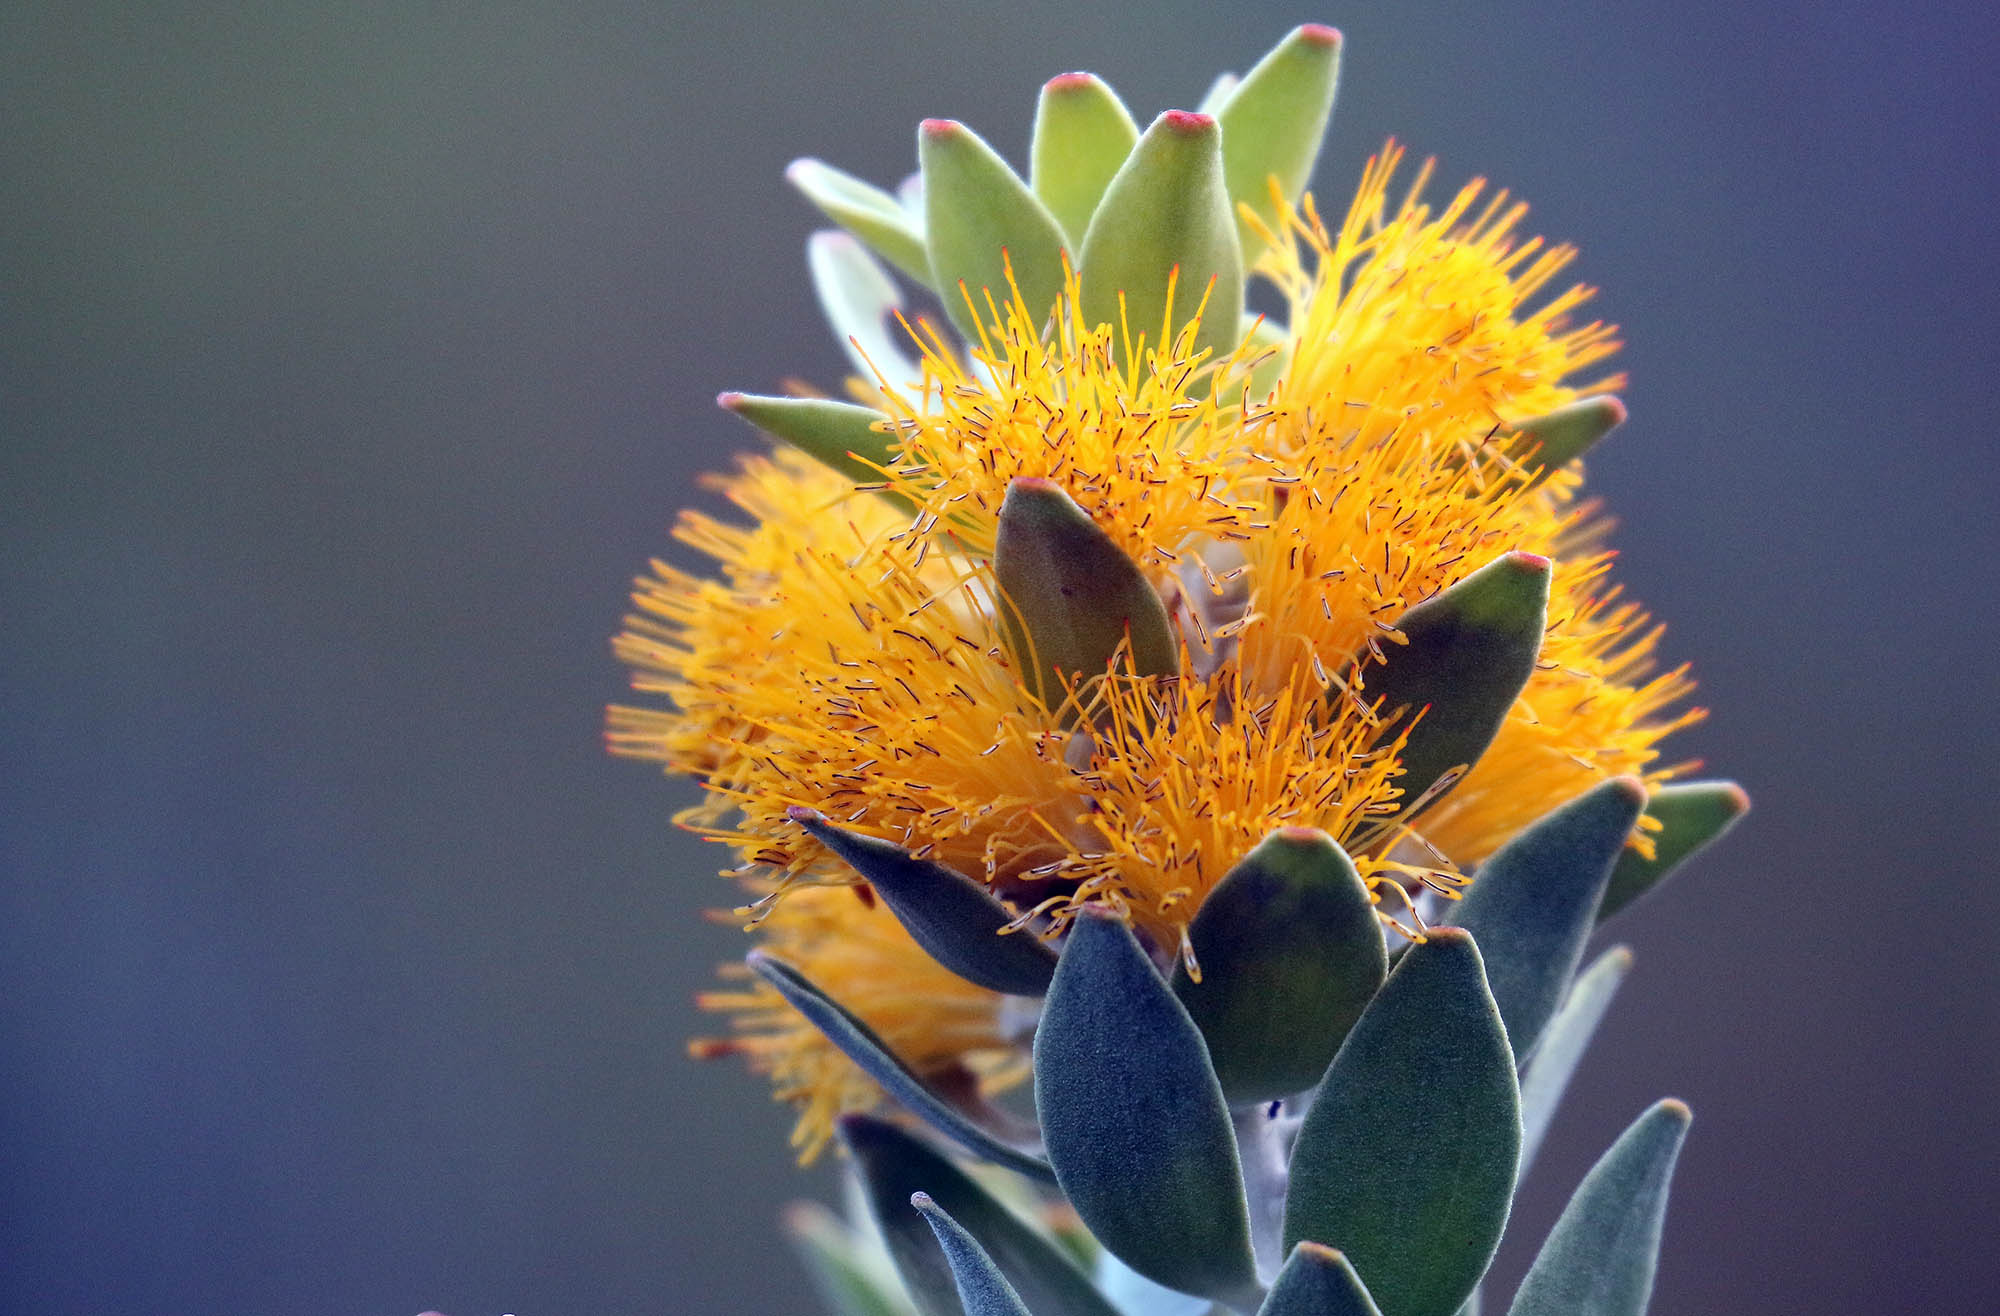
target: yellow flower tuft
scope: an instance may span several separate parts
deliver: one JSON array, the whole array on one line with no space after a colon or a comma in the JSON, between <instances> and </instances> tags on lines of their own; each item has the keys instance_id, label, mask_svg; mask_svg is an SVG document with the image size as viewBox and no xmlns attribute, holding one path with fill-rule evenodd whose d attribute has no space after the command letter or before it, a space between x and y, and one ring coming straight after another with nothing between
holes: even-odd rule
<instances>
[{"instance_id":1,"label":"yellow flower tuft","mask_svg":"<svg viewBox=\"0 0 2000 1316\"><path fill-rule=\"evenodd\" d=\"M719 579L654 564L616 647L640 690L669 706L611 710L611 748L700 778L705 796L682 821L735 851L764 944L862 1016L919 1072L970 1076L985 1090L1018 1077L1025 1059L1002 1025L1003 1001L930 963L888 912L844 888L855 877L786 816L798 804L979 878L1018 912L1019 935L1055 936L1082 902L1120 908L1164 956L1185 952L1187 925L1216 880L1275 827L1316 826L1348 847L1391 923L1419 936L1418 889L1454 896L1469 870L1528 821L1606 777L1633 772L1658 783L1657 741L1696 714L1672 711L1692 688L1683 671L1650 674L1656 631L1604 581L1610 558L1572 470L1530 479L1503 429L1577 399L1571 378L1616 350L1611 328L1567 323L1590 290L1547 291L1574 253L1515 236L1524 209L1473 184L1434 214L1419 199L1426 169L1400 206L1386 199L1401 154L1393 146L1371 164L1339 229L1323 226L1309 198L1286 218L1259 269L1290 302L1290 329L1281 344L1247 322L1241 348L1218 359L1193 353L1194 323L1159 325L1133 353L1113 350L1127 336L1081 319L1074 275L1054 309L995 299L971 362L920 323L921 377L871 385L898 447L879 484L863 488L788 450L750 459L718 483L749 524L685 513L675 536L718 562ZM1556 559L1542 659L1489 751L1449 795L1407 826L1395 743L1382 745L1367 673L1402 641L1393 624L1402 611L1516 549ZM1176 623L1185 656L1178 679L1105 676L1079 685L1065 709L1038 704L1003 651L991 559L1000 504L1018 477L1054 480L1151 579ZM875 1104L875 1086L759 984L704 1000L735 1018L739 1050L802 1109L795 1139L810 1157L839 1113Z\"/></svg>"}]
</instances>

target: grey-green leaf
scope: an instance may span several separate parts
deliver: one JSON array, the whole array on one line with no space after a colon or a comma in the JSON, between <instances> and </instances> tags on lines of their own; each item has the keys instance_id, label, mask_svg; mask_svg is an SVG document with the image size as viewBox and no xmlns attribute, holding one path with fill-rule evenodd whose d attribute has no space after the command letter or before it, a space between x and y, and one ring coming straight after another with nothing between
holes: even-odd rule
<instances>
[{"instance_id":1,"label":"grey-green leaf","mask_svg":"<svg viewBox=\"0 0 2000 1316\"><path fill-rule=\"evenodd\" d=\"M1127 108L1108 85L1090 73L1067 73L1050 80L1041 90L1032 140L1030 174L1032 190L1061 224L1072 252L1076 252L1107 186L1138 140L1140 133Z\"/></svg>"},{"instance_id":2,"label":"grey-green leaf","mask_svg":"<svg viewBox=\"0 0 2000 1316\"><path fill-rule=\"evenodd\" d=\"M910 1199L911 1204L929 1224L952 1272L965 1316L1031 1316L1029 1310L977 1240L923 1192L917 1192Z\"/></svg>"},{"instance_id":3,"label":"grey-green leaf","mask_svg":"<svg viewBox=\"0 0 2000 1316\"><path fill-rule=\"evenodd\" d=\"M1048 1163L1001 1140L924 1081L890 1050L874 1030L789 964L758 950L745 957L750 968L883 1088L885 1092L940 1133L974 1155L1044 1181L1054 1178Z\"/></svg>"},{"instance_id":4,"label":"grey-green leaf","mask_svg":"<svg viewBox=\"0 0 2000 1316\"><path fill-rule=\"evenodd\" d=\"M1613 869L1597 918L1600 923L1648 892L1680 864L1722 836L1750 809L1750 798L1740 786L1727 780L1667 784L1653 793L1645 812L1663 825L1652 834L1656 855L1649 861L1630 849L1621 855Z\"/></svg>"},{"instance_id":5,"label":"grey-green leaf","mask_svg":"<svg viewBox=\"0 0 2000 1316\"><path fill-rule=\"evenodd\" d=\"M1685 1104L1668 1098L1654 1105L1623 1133L1586 1176L1552 1230L1516 1295L1509 1316L1643 1316L1651 1294L1672 1173L1691 1118Z\"/></svg>"},{"instance_id":6,"label":"grey-green leaf","mask_svg":"<svg viewBox=\"0 0 2000 1316\"><path fill-rule=\"evenodd\" d=\"M998 1269L1031 1310L1044 1316L1116 1316L1115 1310L1056 1245L1014 1215L961 1170L924 1143L891 1123L852 1113L838 1119L838 1134L859 1169L870 1210L879 1224L895 1265L922 1309L933 1316L959 1316L953 1276L923 1220L911 1206L912 1194L923 1192L978 1239Z\"/></svg>"},{"instance_id":7,"label":"grey-green leaf","mask_svg":"<svg viewBox=\"0 0 2000 1316\"><path fill-rule=\"evenodd\" d=\"M1540 1045L1521 1076L1523 1139L1520 1174L1525 1177L1548 1131L1563 1094L1596 1029L1634 962L1630 948L1614 945L1578 975L1565 1003L1545 1028Z\"/></svg>"},{"instance_id":8,"label":"grey-green leaf","mask_svg":"<svg viewBox=\"0 0 2000 1316\"><path fill-rule=\"evenodd\" d=\"M1551 567L1547 558L1523 552L1510 552L1405 612L1394 624L1408 643L1383 645L1386 662L1362 668L1364 698L1379 703L1386 721L1378 743L1386 743L1408 727L1410 736L1401 755L1404 810L1412 810L1451 770L1472 767L1486 750L1532 672L1539 655L1546 616Z\"/></svg>"},{"instance_id":9,"label":"grey-green leaf","mask_svg":"<svg viewBox=\"0 0 2000 1316\"><path fill-rule=\"evenodd\" d=\"M902 307L902 299L891 277L852 235L835 229L812 234L807 247L808 270L821 308L859 375L873 383L878 375L892 385L903 385L919 378L920 368L903 349L908 339L899 326L891 329L891 319Z\"/></svg>"},{"instance_id":10,"label":"grey-green leaf","mask_svg":"<svg viewBox=\"0 0 2000 1316\"><path fill-rule=\"evenodd\" d=\"M913 1309L897 1287L894 1277L878 1264L871 1265L861 1240L828 1209L816 1202L803 1201L786 1208L782 1221L784 1232L790 1238L816 1290L834 1316L913 1316Z\"/></svg>"},{"instance_id":11,"label":"grey-green leaf","mask_svg":"<svg viewBox=\"0 0 2000 1316\"><path fill-rule=\"evenodd\" d=\"M1214 118L1181 111L1168 111L1149 126L1107 188L1083 240L1079 261L1080 307L1087 324L1123 324L1134 342L1142 335L1155 348L1166 346L1161 337L1178 332L1208 298L1194 349L1227 352L1237 346L1240 334L1245 278L1223 170L1221 134ZM1174 286L1170 322L1168 301L1170 275Z\"/></svg>"},{"instance_id":12,"label":"grey-green leaf","mask_svg":"<svg viewBox=\"0 0 2000 1316\"><path fill-rule=\"evenodd\" d=\"M999 513L994 568L1004 599L999 610L1003 639L1026 685L1047 708L1060 708L1065 698L1064 680L1081 681L1103 676L1129 636L1129 671L1140 676L1171 675L1178 669L1179 651L1164 605L1138 568L1061 488L1045 478L1019 477L1011 482Z\"/></svg>"},{"instance_id":13,"label":"grey-green leaf","mask_svg":"<svg viewBox=\"0 0 2000 1316\"><path fill-rule=\"evenodd\" d=\"M1063 291L1062 252L1066 243L1061 225L1005 161L965 125L951 120L924 120L918 136L930 269L947 315L969 342L979 343L982 324L991 319L987 294L1003 314L1012 297L1007 275L1010 265L1014 282L1038 327Z\"/></svg>"},{"instance_id":14,"label":"grey-green leaf","mask_svg":"<svg viewBox=\"0 0 2000 1316\"><path fill-rule=\"evenodd\" d=\"M818 160L807 158L794 161L785 172L786 178L823 213L867 244L870 248L924 286L933 286L924 234L895 196Z\"/></svg>"},{"instance_id":15,"label":"grey-green leaf","mask_svg":"<svg viewBox=\"0 0 2000 1316\"><path fill-rule=\"evenodd\" d=\"M1286 201L1296 203L1308 184L1335 100L1342 40L1337 29L1311 23L1294 29L1245 75L1216 113L1221 126L1226 180L1231 202L1247 204L1274 231L1279 216L1270 193L1269 180L1275 174ZM1238 215L1243 263L1252 265L1265 244Z\"/></svg>"},{"instance_id":16,"label":"grey-green leaf","mask_svg":"<svg viewBox=\"0 0 2000 1316\"><path fill-rule=\"evenodd\" d=\"M1326 833L1308 828L1285 828L1274 832L1236 864L1204 899L1188 932L1202 979L1196 983L1183 964L1174 974L1173 988L1201 1030L1222 1089L1232 1105L1266 1101L1304 1091L1318 1082L1343 1039L1387 975L1387 954L1382 931L1367 889L1348 857Z\"/></svg>"},{"instance_id":17,"label":"grey-green leaf","mask_svg":"<svg viewBox=\"0 0 2000 1316\"><path fill-rule=\"evenodd\" d=\"M1242 1306L1259 1294L1238 1152L1228 1112L1199 1031L1121 919L1088 907L1079 913L1065 943L1034 1043L1035 1100L1051 1162L1065 1194L1102 1245L1140 1274L1172 1289Z\"/></svg>"},{"instance_id":18,"label":"grey-green leaf","mask_svg":"<svg viewBox=\"0 0 2000 1316\"><path fill-rule=\"evenodd\" d=\"M826 399L777 397L728 392L717 396L718 404L772 437L787 442L858 484L877 484L885 479L882 470L898 461L899 451L886 414L863 406Z\"/></svg>"},{"instance_id":19,"label":"grey-green leaf","mask_svg":"<svg viewBox=\"0 0 2000 1316\"><path fill-rule=\"evenodd\" d=\"M1381 1316L1380 1310L1343 1252L1310 1241L1297 1244L1279 1273L1257 1316Z\"/></svg>"},{"instance_id":20,"label":"grey-green leaf","mask_svg":"<svg viewBox=\"0 0 2000 1316\"><path fill-rule=\"evenodd\" d=\"M1606 394L1584 397L1544 415L1521 422L1510 428L1514 437L1507 451L1534 473L1530 487L1546 479L1549 473L1580 457L1627 418L1626 408L1618 398Z\"/></svg>"},{"instance_id":21,"label":"grey-green leaf","mask_svg":"<svg viewBox=\"0 0 2000 1316\"><path fill-rule=\"evenodd\" d=\"M1451 913L1451 920L1477 937L1491 990L1506 1026L1517 1061L1531 1058L1546 1024L1562 1002L1581 959L1607 879L1646 802L1646 790L1636 777L1611 778L1527 826L1479 866L1470 891Z\"/></svg>"},{"instance_id":22,"label":"grey-green leaf","mask_svg":"<svg viewBox=\"0 0 2000 1316\"><path fill-rule=\"evenodd\" d=\"M1514 1060L1472 936L1457 928L1432 928L1428 940L1405 953L1334 1059L1300 1130L1293 1154L1284 1233L1286 1246L1312 1240L1345 1252L1381 1307L1396 1316L1452 1316L1474 1288L1492 1258L1507 1217L1515 1184L1521 1128Z\"/></svg>"},{"instance_id":23,"label":"grey-green leaf","mask_svg":"<svg viewBox=\"0 0 2000 1316\"><path fill-rule=\"evenodd\" d=\"M865 878L913 937L937 962L975 984L996 992L1037 997L1045 992L1056 963L1056 952L1029 931L1000 934L1014 914L978 882L938 863L914 857L894 843L837 827L815 810L793 807L788 814Z\"/></svg>"}]
</instances>

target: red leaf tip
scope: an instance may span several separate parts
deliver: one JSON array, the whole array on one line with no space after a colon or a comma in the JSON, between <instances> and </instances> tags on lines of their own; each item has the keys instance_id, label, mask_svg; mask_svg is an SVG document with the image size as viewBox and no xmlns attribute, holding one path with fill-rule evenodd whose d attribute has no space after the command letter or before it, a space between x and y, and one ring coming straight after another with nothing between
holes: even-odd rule
<instances>
[{"instance_id":1,"label":"red leaf tip","mask_svg":"<svg viewBox=\"0 0 2000 1316\"><path fill-rule=\"evenodd\" d=\"M1343 35L1339 29L1325 24L1310 23L1301 25L1296 32L1302 40L1329 46L1339 46L1343 41Z\"/></svg>"},{"instance_id":2,"label":"red leaf tip","mask_svg":"<svg viewBox=\"0 0 2000 1316\"><path fill-rule=\"evenodd\" d=\"M1215 126L1215 119L1211 116L1195 112L1178 110L1170 110L1161 115L1161 120L1168 128L1181 133L1192 135L1211 131Z\"/></svg>"},{"instance_id":3,"label":"red leaf tip","mask_svg":"<svg viewBox=\"0 0 2000 1316\"><path fill-rule=\"evenodd\" d=\"M1046 82L1044 89L1050 92L1065 92L1078 90L1092 86L1098 80L1088 72L1074 71L1057 75Z\"/></svg>"}]
</instances>

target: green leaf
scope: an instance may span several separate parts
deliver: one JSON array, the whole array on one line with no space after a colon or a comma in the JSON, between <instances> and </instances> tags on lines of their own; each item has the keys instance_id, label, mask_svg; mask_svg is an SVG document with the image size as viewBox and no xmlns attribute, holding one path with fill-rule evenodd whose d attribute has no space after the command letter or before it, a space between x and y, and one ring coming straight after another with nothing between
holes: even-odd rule
<instances>
[{"instance_id":1,"label":"green leaf","mask_svg":"<svg viewBox=\"0 0 2000 1316\"><path fill-rule=\"evenodd\" d=\"M888 274L856 239L844 232L829 230L813 234L807 245L808 270L821 308L858 374L873 383L878 374L893 385L919 379L921 370L903 348L909 340L899 325L891 329L891 318L902 307L902 297Z\"/></svg>"},{"instance_id":2,"label":"green leaf","mask_svg":"<svg viewBox=\"0 0 2000 1316\"><path fill-rule=\"evenodd\" d=\"M1000 619L1004 641L1026 685L1047 708L1059 708L1065 699L1064 676L1084 681L1104 675L1129 635L1129 671L1140 676L1171 675L1178 669L1179 651L1165 608L1149 582L1125 554L1058 485L1046 479L1022 476L1011 481L999 514L994 569L1004 597Z\"/></svg>"},{"instance_id":3,"label":"green leaf","mask_svg":"<svg viewBox=\"0 0 2000 1316\"><path fill-rule=\"evenodd\" d=\"M1240 336L1245 279L1224 177L1220 132L1213 118L1181 111L1168 111L1150 125L1110 183L1083 239L1079 261L1080 308L1087 324L1124 325L1124 348L1142 336L1156 348L1167 346L1207 296L1206 308L1193 347L1223 353L1236 347ZM1168 285L1175 270L1171 328L1168 319Z\"/></svg>"},{"instance_id":4,"label":"green leaf","mask_svg":"<svg viewBox=\"0 0 2000 1316\"><path fill-rule=\"evenodd\" d=\"M1114 1308L1098 1293L1080 1269L1050 1241L1016 1217L961 1170L913 1136L887 1121L851 1114L838 1119L838 1134L859 1170L868 1203L902 1279L925 1312L938 1316L960 1316L953 1275L926 1224L911 1206L912 1195L922 1191L980 1241L998 1269L1032 1311L1067 1316L1117 1316Z\"/></svg>"},{"instance_id":5,"label":"green leaf","mask_svg":"<svg viewBox=\"0 0 2000 1316\"><path fill-rule=\"evenodd\" d=\"M1054 1178L1049 1166L1039 1158L1003 1142L924 1081L890 1050L874 1030L790 965L761 951L753 951L745 959L750 968L897 1101L940 1133L974 1155L1044 1181Z\"/></svg>"},{"instance_id":6,"label":"green leaf","mask_svg":"<svg viewBox=\"0 0 2000 1316\"><path fill-rule=\"evenodd\" d=\"M892 466L901 454L886 414L866 407L827 399L775 397L726 392L718 396L717 404L776 439L787 442L858 484L879 484L885 478L880 468Z\"/></svg>"},{"instance_id":7,"label":"green leaf","mask_svg":"<svg viewBox=\"0 0 2000 1316\"><path fill-rule=\"evenodd\" d=\"M1629 849L1621 855L1613 869L1598 915L1599 924L1652 889L1681 863L1722 836L1750 809L1750 798L1737 783L1726 781L1702 781L1664 785L1652 794L1645 813L1661 822L1662 829L1652 834L1657 857L1649 861Z\"/></svg>"},{"instance_id":8,"label":"green leaf","mask_svg":"<svg viewBox=\"0 0 2000 1316\"><path fill-rule=\"evenodd\" d=\"M1684 1103L1670 1099L1655 1104L1627 1129L1586 1176L1552 1230L1516 1295L1509 1316L1643 1316L1651 1294L1672 1173L1692 1116Z\"/></svg>"},{"instance_id":9,"label":"green leaf","mask_svg":"<svg viewBox=\"0 0 2000 1316\"><path fill-rule=\"evenodd\" d=\"M1627 418L1626 408L1618 398L1606 394L1581 398L1542 416L1513 425L1509 431L1516 436L1509 446L1509 453L1534 473L1530 487L1541 482L1552 472L1580 457Z\"/></svg>"},{"instance_id":10,"label":"green leaf","mask_svg":"<svg viewBox=\"0 0 2000 1316\"><path fill-rule=\"evenodd\" d=\"M1069 239L1069 249L1075 253L1108 184L1139 139L1139 131L1126 107L1108 85L1091 73L1067 73L1050 80L1042 87L1033 133L1030 174L1033 191L1055 217Z\"/></svg>"},{"instance_id":11,"label":"green leaf","mask_svg":"<svg viewBox=\"0 0 2000 1316\"><path fill-rule=\"evenodd\" d=\"M1525 1177L1551 1124L1560 1100L1587 1046L1633 962L1630 948L1614 945L1578 976L1566 1001L1544 1030L1542 1041L1522 1075L1523 1142L1520 1174Z\"/></svg>"},{"instance_id":12,"label":"green leaf","mask_svg":"<svg viewBox=\"0 0 2000 1316\"><path fill-rule=\"evenodd\" d=\"M938 863L914 858L894 843L836 827L817 811L793 806L788 815L862 875L918 943L938 963L976 985L1001 993L1039 997L1045 991L1056 964L1056 952L1027 930L1003 935L1000 930L1013 919L1013 913L978 882Z\"/></svg>"},{"instance_id":13,"label":"green leaf","mask_svg":"<svg viewBox=\"0 0 2000 1316\"><path fill-rule=\"evenodd\" d=\"M1381 1312L1342 1252L1313 1242L1299 1242L1282 1268L1257 1316L1381 1316Z\"/></svg>"},{"instance_id":14,"label":"green leaf","mask_svg":"<svg viewBox=\"0 0 2000 1316\"><path fill-rule=\"evenodd\" d=\"M894 196L818 160L807 158L794 161L785 171L785 178L825 215L855 235L886 260L927 288L933 286L924 233Z\"/></svg>"},{"instance_id":15,"label":"green leaf","mask_svg":"<svg viewBox=\"0 0 2000 1316\"><path fill-rule=\"evenodd\" d=\"M861 1239L831 1212L817 1202L794 1202L783 1214L782 1224L820 1297L835 1316L913 1316L913 1309L896 1286L895 1277L873 1263Z\"/></svg>"},{"instance_id":16,"label":"green leaf","mask_svg":"<svg viewBox=\"0 0 2000 1316\"><path fill-rule=\"evenodd\" d=\"M1036 324L1048 314L1063 290L1062 251L1066 243L1060 223L994 150L963 124L950 120L924 120L918 135L930 267L947 315L970 343L980 342L982 324L989 316L986 293L1003 312L1012 299L1007 273L1010 263L1015 284Z\"/></svg>"},{"instance_id":17,"label":"green leaf","mask_svg":"<svg viewBox=\"0 0 2000 1316\"><path fill-rule=\"evenodd\" d=\"M1364 699L1378 701L1386 722L1377 744L1386 744L1407 727L1410 737L1401 754L1403 810L1393 817L1396 824L1408 821L1406 814L1432 801L1424 799L1454 769L1469 769L1486 750L1533 670L1540 653L1552 566L1547 558L1523 552L1510 552L1405 612L1394 625L1408 643L1383 645L1386 662L1361 668Z\"/></svg>"},{"instance_id":18,"label":"green leaf","mask_svg":"<svg viewBox=\"0 0 2000 1316\"><path fill-rule=\"evenodd\" d=\"M1241 1306L1259 1296L1238 1152L1227 1107L1196 1026L1121 920L1107 912L1086 907L1075 918L1048 994L1034 1044L1035 1099L1051 1161L1063 1191L1097 1239L1135 1271L1167 1287Z\"/></svg>"},{"instance_id":19,"label":"green leaf","mask_svg":"<svg viewBox=\"0 0 2000 1316\"><path fill-rule=\"evenodd\" d=\"M1274 832L1236 864L1204 899L1188 931L1202 980L1195 983L1184 965L1175 970L1173 988L1200 1029L1226 1097L1234 1105L1267 1101L1303 1091L1317 1084L1343 1039L1387 975L1387 954L1381 927L1366 887L1348 857L1326 833L1308 828L1285 828Z\"/></svg>"},{"instance_id":20,"label":"green leaf","mask_svg":"<svg viewBox=\"0 0 2000 1316\"><path fill-rule=\"evenodd\" d=\"M1645 789L1636 777L1611 778L1527 826L1479 866L1470 890L1449 917L1477 937L1491 990L1506 1025L1511 1046L1518 1060L1531 1058L1546 1024L1561 1003L1582 956L1607 879L1646 802Z\"/></svg>"},{"instance_id":21,"label":"green leaf","mask_svg":"<svg viewBox=\"0 0 2000 1316\"><path fill-rule=\"evenodd\" d=\"M909 1200L929 1224L952 1272L965 1316L1031 1316L1029 1310L977 1240L945 1212L925 1193L917 1192Z\"/></svg>"},{"instance_id":22,"label":"green leaf","mask_svg":"<svg viewBox=\"0 0 2000 1316\"><path fill-rule=\"evenodd\" d=\"M1515 1180L1521 1129L1514 1061L1472 936L1456 928L1432 928L1428 940L1407 950L1338 1052L1300 1129L1292 1157L1284 1236L1287 1246L1309 1240L1340 1249L1366 1279L1378 1305L1397 1316L1452 1316L1474 1288L1492 1258L1508 1214Z\"/></svg>"},{"instance_id":23,"label":"green leaf","mask_svg":"<svg viewBox=\"0 0 2000 1316\"><path fill-rule=\"evenodd\" d=\"M1308 23L1293 30L1242 78L1218 111L1229 200L1246 204L1274 231L1279 217L1270 193L1269 178L1276 175L1286 201L1296 203L1306 188L1333 108L1342 43L1341 33L1331 27ZM1265 244L1239 216L1237 221L1244 265L1253 264Z\"/></svg>"}]
</instances>

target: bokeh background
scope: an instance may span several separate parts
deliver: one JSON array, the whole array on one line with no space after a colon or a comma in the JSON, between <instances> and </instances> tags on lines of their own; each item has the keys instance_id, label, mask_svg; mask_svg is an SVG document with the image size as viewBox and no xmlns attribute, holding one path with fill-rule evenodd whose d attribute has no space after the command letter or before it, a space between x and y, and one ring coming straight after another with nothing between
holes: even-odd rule
<instances>
[{"instance_id":1,"label":"bokeh background","mask_svg":"<svg viewBox=\"0 0 2000 1316\"><path fill-rule=\"evenodd\" d=\"M1671 623L1666 651L1695 664L1713 717L1678 746L1753 787L1758 810L1724 847L1621 923L1639 962L1526 1195L1499 1273L1512 1277L1595 1153L1655 1095L1683 1095L1698 1112L1670 1219L1659 1312L1989 1312L1996 1183L1996 665L1995 20L1987 4L1372 5L716 3L146 5L13 0L0 10L0 1242L0 1310L11 1313L807 1312L804 1280L771 1225L784 1199L832 1191L830 1174L795 1172L760 1081L684 1058L694 992L743 939L698 912L725 899L715 855L669 826L690 788L600 752L600 708L622 685L607 648L627 586L705 470L748 441L712 395L843 372L802 273L811 213L779 179L790 157L818 154L880 181L908 171L919 117L955 115L1020 158L1039 81L1074 66L1104 73L1142 115L1195 100L1216 70L1244 66L1297 20L1341 24L1349 55L1319 191L1337 199L1388 134L1439 157L1442 186L1479 172L1533 200L1535 229L1578 243L1602 313L1627 326L1634 419L1591 465L1622 521L1623 580Z\"/></svg>"}]
</instances>

